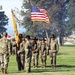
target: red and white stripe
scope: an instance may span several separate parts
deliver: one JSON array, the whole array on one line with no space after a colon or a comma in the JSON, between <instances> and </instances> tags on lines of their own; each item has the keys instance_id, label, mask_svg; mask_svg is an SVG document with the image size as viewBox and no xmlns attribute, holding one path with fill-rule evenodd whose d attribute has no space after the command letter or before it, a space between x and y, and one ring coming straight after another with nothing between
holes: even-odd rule
<instances>
[{"instance_id":1,"label":"red and white stripe","mask_svg":"<svg viewBox=\"0 0 75 75\"><path fill-rule=\"evenodd\" d=\"M34 21L44 21L48 23L49 21L48 14L47 16L47 11L44 9L37 8L41 11L39 12L31 12L31 20Z\"/></svg>"}]
</instances>

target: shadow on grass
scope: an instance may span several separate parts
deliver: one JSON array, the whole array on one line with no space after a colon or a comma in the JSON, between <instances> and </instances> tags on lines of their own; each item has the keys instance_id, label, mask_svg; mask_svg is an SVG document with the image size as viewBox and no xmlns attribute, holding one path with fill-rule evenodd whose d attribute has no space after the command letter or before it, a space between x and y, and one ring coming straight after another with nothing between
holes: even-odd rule
<instances>
[{"instance_id":1,"label":"shadow on grass","mask_svg":"<svg viewBox=\"0 0 75 75\"><path fill-rule=\"evenodd\" d=\"M46 72L50 72L50 69L48 68L40 68L36 69L32 69L31 73L39 73Z\"/></svg>"},{"instance_id":2,"label":"shadow on grass","mask_svg":"<svg viewBox=\"0 0 75 75\"><path fill-rule=\"evenodd\" d=\"M64 72L71 71L69 69L63 70L65 69L61 69L56 67L57 68L52 68L40 69L35 69L30 72L33 73L43 73L46 72L44 73L49 72L47 73L52 72Z\"/></svg>"},{"instance_id":3,"label":"shadow on grass","mask_svg":"<svg viewBox=\"0 0 75 75\"><path fill-rule=\"evenodd\" d=\"M59 53L56 55L68 55L70 53Z\"/></svg>"},{"instance_id":4,"label":"shadow on grass","mask_svg":"<svg viewBox=\"0 0 75 75\"><path fill-rule=\"evenodd\" d=\"M26 71L22 71L12 70L13 71L8 71L9 73L8 74L18 73L21 74L19 73L24 73Z\"/></svg>"},{"instance_id":5,"label":"shadow on grass","mask_svg":"<svg viewBox=\"0 0 75 75\"><path fill-rule=\"evenodd\" d=\"M75 65L59 65L56 67L68 68L75 68Z\"/></svg>"},{"instance_id":6,"label":"shadow on grass","mask_svg":"<svg viewBox=\"0 0 75 75\"><path fill-rule=\"evenodd\" d=\"M57 65L56 68L51 68L51 66L46 66L46 68L40 68L42 67L36 68L31 68L31 72L29 73L40 73L49 72L47 73L52 72L62 72L75 71L74 67L75 69L75 66L71 65ZM13 74L17 73L15 74L20 73L18 74L22 73L26 73L26 71L25 70L20 72L19 73L16 69L16 71L12 70L13 71L9 71L9 74L15 73Z\"/></svg>"},{"instance_id":7,"label":"shadow on grass","mask_svg":"<svg viewBox=\"0 0 75 75\"><path fill-rule=\"evenodd\" d=\"M44 68L32 69L32 72L30 73L37 73L50 72L66 72L71 71L75 71L74 67L75 69L75 66L69 65L59 65L57 66L55 67L57 68L51 68L51 66L46 66L46 68Z\"/></svg>"}]
</instances>

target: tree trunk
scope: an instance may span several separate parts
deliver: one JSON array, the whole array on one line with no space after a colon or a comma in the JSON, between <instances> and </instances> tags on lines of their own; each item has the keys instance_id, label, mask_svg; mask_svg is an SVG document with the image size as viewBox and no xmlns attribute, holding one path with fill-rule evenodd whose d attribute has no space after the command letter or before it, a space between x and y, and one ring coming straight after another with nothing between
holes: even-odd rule
<instances>
[{"instance_id":1,"label":"tree trunk","mask_svg":"<svg viewBox=\"0 0 75 75\"><path fill-rule=\"evenodd\" d=\"M45 31L46 33L47 41L49 44L49 38L47 29Z\"/></svg>"},{"instance_id":2,"label":"tree trunk","mask_svg":"<svg viewBox=\"0 0 75 75\"><path fill-rule=\"evenodd\" d=\"M58 42L61 47L63 44L63 38L62 34L59 34L58 38Z\"/></svg>"}]
</instances>

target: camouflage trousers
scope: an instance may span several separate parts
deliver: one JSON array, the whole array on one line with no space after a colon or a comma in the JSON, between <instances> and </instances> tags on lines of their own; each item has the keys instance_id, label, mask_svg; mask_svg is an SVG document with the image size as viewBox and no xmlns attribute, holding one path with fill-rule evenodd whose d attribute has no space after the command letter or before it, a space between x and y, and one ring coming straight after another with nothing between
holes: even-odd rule
<instances>
[{"instance_id":1,"label":"camouflage trousers","mask_svg":"<svg viewBox=\"0 0 75 75\"><path fill-rule=\"evenodd\" d=\"M49 54L51 65L51 67L55 67L56 65L56 53L50 52Z\"/></svg>"},{"instance_id":2,"label":"camouflage trousers","mask_svg":"<svg viewBox=\"0 0 75 75\"><path fill-rule=\"evenodd\" d=\"M25 58L25 68L27 73L31 71L31 57L27 58Z\"/></svg>"},{"instance_id":3,"label":"camouflage trousers","mask_svg":"<svg viewBox=\"0 0 75 75\"><path fill-rule=\"evenodd\" d=\"M38 53L33 53L32 56L32 63L34 68L37 67L38 67Z\"/></svg>"},{"instance_id":4,"label":"camouflage trousers","mask_svg":"<svg viewBox=\"0 0 75 75\"><path fill-rule=\"evenodd\" d=\"M9 58L7 54L2 54L1 57L1 69L7 69L8 67Z\"/></svg>"},{"instance_id":5,"label":"camouflage trousers","mask_svg":"<svg viewBox=\"0 0 75 75\"><path fill-rule=\"evenodd\" d=\"M41 54L41 58L42 68L45 68L46 66L46 54Z\"/></svg>"}]
</instances>

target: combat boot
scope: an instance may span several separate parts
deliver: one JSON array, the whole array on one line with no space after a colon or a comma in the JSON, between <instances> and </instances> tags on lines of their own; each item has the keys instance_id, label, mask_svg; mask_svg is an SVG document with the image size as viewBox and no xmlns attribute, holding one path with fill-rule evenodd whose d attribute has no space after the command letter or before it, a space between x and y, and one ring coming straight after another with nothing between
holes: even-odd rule
<instances>
[{"instance_id":1,"label":"combat boot","mask_svg":"<svg viewBox=\"0 0 75 75\"><path fill-rule=\"evenodd\" d=\"M4 70L4 74L7 74L7 70L5 68Z\"/></svg>"},{"instance_id":2,"label":"combat boot","mask_svg":"<svg viewBox=\"0 0 75 75\"><path fill-rule=\"evenodd\" d=\"M26 73L29 73L29 69L26 69Z\"/></svg>"},{"instance_id":3,"label":"combat boot","mask_svg":"<svg viewBox=\"0 0 75 75\"><path fill-rule=\"evenodd\" d=\"M33 68L35 68L35 63L33 63Z\"/></svg>"},{"instance_id":4,"label":"combat boot","mask_svg":"<svg viewBox=\"0 0 75 75\"><path fill-rule=\"evenodd\" d=\"M53 65L53 68L56 68L56 65Z\"/></svg>"}]
</instances>

